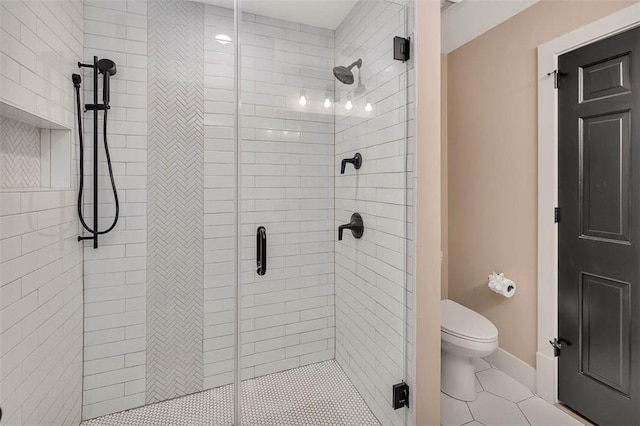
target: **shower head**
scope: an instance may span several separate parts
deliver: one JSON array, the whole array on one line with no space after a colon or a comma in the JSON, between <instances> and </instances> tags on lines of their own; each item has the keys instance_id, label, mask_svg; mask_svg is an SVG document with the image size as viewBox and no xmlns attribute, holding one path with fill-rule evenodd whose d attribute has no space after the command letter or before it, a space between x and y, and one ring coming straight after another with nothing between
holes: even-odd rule
<instances>
[{"instance_id":1,"label":"shower head","mask_svg":"<svg viewBox=\"0 0 640 426\"><path fill-rule=\"evenodd\" d=\"M359 59L353 63L349 67L341 66L337 66L333 68L333 72L335 77L341 82L348 85L353 84L354 78L352 71L351 71L354 66L357 66L359 70L362 65L362 59Z\"/></svg>"},{"instance_id":2,"label":"shower head","mask_svg":"<svg viewBox=\"0 0 640 426\"><path fill-rule=\"evenodd\" d=\"M341 82L345 84L349 85L353 84L354 80L354 78L353 74L347 67L341 66L336 66L338 67L334 67L333 72L335 77Z\"/></svg>"},{"instance_id":3,"label":"shower head","mask_svg":"<svg viewBox=\"0 0 640 426\"><path fill-rule=\"evenodd\" d=\"M115 75L117 71L115 62L111 60L107 59L100 59L97 63L97 67L100 73L111 76Z\"/></svg>"}]
</instances>

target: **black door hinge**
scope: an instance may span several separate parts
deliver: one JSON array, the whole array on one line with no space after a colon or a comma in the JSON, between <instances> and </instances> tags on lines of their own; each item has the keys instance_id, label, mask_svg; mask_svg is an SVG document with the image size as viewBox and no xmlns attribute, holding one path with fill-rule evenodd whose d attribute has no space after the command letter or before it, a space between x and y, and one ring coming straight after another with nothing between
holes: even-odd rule
<instances>
[{"instance_id":1,"label":"black door hinge","mask_svg":"<svg viewBox=\"0 0 640 426\"><path fill-rule=\"evenodd\" d=\"M561 338L554 338L553 340L549 341L549 342L553 348L555 357L559 357L561 355L562 345L571 346L571 343Z\"/></svg>"},{"instance_id":2,"label":"black door hinge","mask_svg":"<svg viewBox=\"0 0 640 426\"><path fill-rule=\"evenodd\" d=\"M393 52L395 60L398 60L404 62L408 61L410 58L410 39L405 38L396 36L394 39L394 48Z\"/></svg>"},{"instance_id":3,"label":"black door hinge","mask_svg":"<svg viewBox=\"0 0 640 426\"><path fill-rule=\"evenodd\" d=\"M559 207L555 207L557 208L554 208L554 223L559 223L561 219L561 210Z\"/></svg>"},{"instance_id":4,"label":"black door hinge","mask_svg":"<svg viewBox=\"0 0 640 426\"><path fill-rule=\"evenodd\" d=\"M394 410L396 410L406 406L409 407L409 386L403 381L397 384L393 385L393 406Z\"/></svg>"},{"instance_id":5,"label":"black door hinge","mask_svg":"<svg viewBox=\"0 0 640 426\"><path fill-rule=\"evenodd\" d=\"M565 74L556 69L551 72L547 73L547 76L553 76L554 86L555 90L559 88L559 81L561 77L565 75Z\"/></svg>"}]
</instances>

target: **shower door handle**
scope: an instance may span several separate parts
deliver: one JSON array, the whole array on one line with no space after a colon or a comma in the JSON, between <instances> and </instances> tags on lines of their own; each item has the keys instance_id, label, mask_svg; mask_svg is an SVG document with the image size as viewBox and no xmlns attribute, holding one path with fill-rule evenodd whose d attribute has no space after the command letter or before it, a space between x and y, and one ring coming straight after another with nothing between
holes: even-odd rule
<instances>
[{"instance_id":1,"label":"shower door handle","mask_svg":"<svg viewBox=\"0 0 640 426\"><path fill-rule=\"evenodd\" d=\"M267 241L266 228L262 226L258 227L256 237L257 235L257 271L258 275L265 275L266 271L267 263Z\"/></svg>"}]
</instances>

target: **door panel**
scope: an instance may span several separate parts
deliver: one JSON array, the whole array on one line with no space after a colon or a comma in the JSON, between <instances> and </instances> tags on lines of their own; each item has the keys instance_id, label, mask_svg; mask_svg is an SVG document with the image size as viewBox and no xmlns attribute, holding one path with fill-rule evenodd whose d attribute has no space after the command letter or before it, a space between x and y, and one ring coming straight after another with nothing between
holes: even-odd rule
<instances>
[{"instance_id":1,"label":"door panel","mask_svg":"<svg viewBox=\"0 0 640 426\"><path fill-rule=\"evenodd\" d=\"M565 342L559 361L559 400L599 424L618 425L640 424L640 329L640 230L636 218L640 209L640 148L637 144L637 137L640 133L640 93L637 83L640 79L640 29L634 29L565 54L559 58L560 88L558 93L559 121L559 206L562 210L562 220L559 225L559 313L559 338Z\"/></svg>"},{"instance_id":2,"label":"door panel","mask_svg":"<svg viewBox=\"0 0 640 426\"><path fill-rule=\"evenodd\" d=\"M630 92L630 56L628 53L621 56L605 61L598 61L597 63L580 67L581 102L583 102L600 99L607 97Z\"/></svg>"},{"instance_id":3,"label":"door panel","mask_svg":"<svg viewBox=\"0 0 640 426\"><path fill-rule=\"evenodd\" d=\"M581 372L590 377L627 395L629 390L630 330L630 316L629 301L630 285L613 279L582 273L581 336L581 353L582 361Z\"/></svg>"},{"instance_id":4,"label":"door panel","mask_svg":"<svg viewBox=\"0 0 640 426\"><path fill-rule=\"evenodd\" d=\"M629 242L629 207L630 149L630 110L624 112L581 119L580 150L581 187L582 201L579 206L582 224L582 237L590 237Z\"/></svg>"}]
</instances>

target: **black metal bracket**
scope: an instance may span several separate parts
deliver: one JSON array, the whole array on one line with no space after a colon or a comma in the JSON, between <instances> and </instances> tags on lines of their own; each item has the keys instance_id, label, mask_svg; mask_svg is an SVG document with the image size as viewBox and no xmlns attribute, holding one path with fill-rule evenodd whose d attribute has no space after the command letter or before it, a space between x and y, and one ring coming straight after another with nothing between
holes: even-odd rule
<instances>
[{"instance_id":1,"label":"black metal bracket","mask_svg":"<svg viewBox=\"0 0 640 426\"><path fill-rule=\"evenodd\" d=\"M555 207L557 208L554 208L554 223L559 223L561 219L561 210L559 207Z\"/></svg>"},{"instance_id":2,"label":"black metal bracket","mask_svg":"<svg viewBox=\"0 0 640 426\"><path fill-rule=\"evenodd\" d=\"M394 60L398 60L404 62L408 61L410 58L410 39L396 36L394 39Z\"/></svg>"},{"instance_id":3,"label":"black metal bracket","mask_svg":"<svg viewBox=\"0 0 640 426\"><path fill-rule=\"evenodd\" d=\"M409 407L409 394L410 390L408 385L403 381L397 384L393 385L393 405L394 411L403 407Z\"/></svg>"},{"instance_id":4,"label":"black metal bracket","mask_svg":"<svg viewBox=\"0 0 640 426\"><path fill-rule=\"evenodd\" d=\"M91 111L96 110L101 111L110 109L110 107L109 105L101 104L85 104L85 111Z\"/></svg>"}]
</instances>

